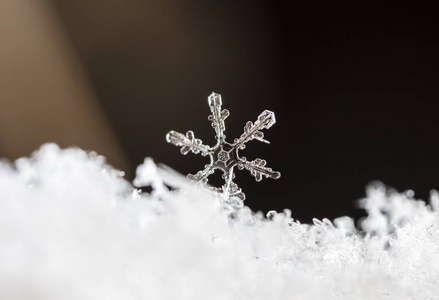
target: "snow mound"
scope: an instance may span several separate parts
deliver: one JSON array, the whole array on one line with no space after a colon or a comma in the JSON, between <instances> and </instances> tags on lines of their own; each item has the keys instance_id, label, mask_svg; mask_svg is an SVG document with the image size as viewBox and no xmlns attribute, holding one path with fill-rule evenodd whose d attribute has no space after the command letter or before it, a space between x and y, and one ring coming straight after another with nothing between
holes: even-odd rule
<instances>
[{"instance_id":1,"label":"snow mound","mask_svg":"<svg viewBox=\"0 0 439 300\"><path fill-rule=\"evenodd\" d=\"M368 188L367 197L359 202L369 214L361 223L361 228L356 228L351 218L343 217L333 220L316 220L310 225L293 220L289 211L270 213L269 219L244 207L236 213L212 194L190 186L184 178L166 167L156 165L149 158L137 169L136 186L152 186L152 193L141 193L122 177L123 173L106 165L104 157L77 149L59 149L55 144L46 144L30 158L19 159L14 164L0 161L0 299L119 299L265 299L439 299L439 196L435 191L431 194L431 205L413 198L413 192L397 193L376 184Z\"/></svg>"}]
</instances>

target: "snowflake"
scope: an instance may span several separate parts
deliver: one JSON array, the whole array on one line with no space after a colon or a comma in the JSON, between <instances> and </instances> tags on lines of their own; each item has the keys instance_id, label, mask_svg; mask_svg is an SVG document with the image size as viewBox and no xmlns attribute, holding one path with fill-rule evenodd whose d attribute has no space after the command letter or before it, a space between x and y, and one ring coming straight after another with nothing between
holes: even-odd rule
<instances>
[{"instance_id":1,"label":"snowflake","mask_svg":"<svg viewBox=\"0 0 439 300\"><path fill-rule=\"evenodd\" d=\"M279 179L281 174L265 166L267 161L258 158L253 161L247 161L246 156L239 157L239 150L245 149L245 144L249 141L255 139L266 143L270 143L263 139L264 135L260 130L269 128L276 122L274 113L266 109L258 118L254 123L248 121L244 128L244 133L231 144L226 141L224 120L228 117L230 113L227 109L221 109L222 102L220 94L212 93L208 98L208 103L212 113L207 119L212 122L212 127L215 129L217 142L216 145L211 147L204 145L200 139L195 138L193 131L187 131L186 135L175 131L170 131L166 136L166 141L177 146L181 146L181 153L185 155L190 152L210 157L210 163L205 166L205 169L200 171L194 175L189 174L188 178L198 183L207 184L208 178L217 169L222 170L225 183L221 188L214 189L221 192L228 198L237 198L241 200L245 200L245 195L233 180L235 178L234 167L237 166L239 170L248 169L258 182L262 180L264 175L266 178Z\"/></svg>"}]
</instances>

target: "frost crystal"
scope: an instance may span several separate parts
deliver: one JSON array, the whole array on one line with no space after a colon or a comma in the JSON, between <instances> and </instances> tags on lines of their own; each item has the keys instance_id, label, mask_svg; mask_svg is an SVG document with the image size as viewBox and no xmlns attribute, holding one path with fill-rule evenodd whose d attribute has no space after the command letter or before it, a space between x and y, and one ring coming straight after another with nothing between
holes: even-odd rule
<instances>
[{"instance_id":1,"label":"frost crystal","mask_svg":"<svg viewBox=\"0 0 439 300\"><path fill-rule=\"evenodd\" d=\"M225 125L224 121L230 114L227 109L221 109L222 102L220 94L212 93L208 98L208 103L212 113L208 118L216 132L216 145L211 147L204 145L200 139L195 138L193 131L188 131L185 135L175 131L170 131L166 136L167 143L168 142L181 147L181 153L185 155L190 152L210 157L210 163L205 166L205 169L200 171L194 175L189 174L188 178L198 183L202 183L206 184L210 175L217 169L222 170L225 183L221 188L215 188L218 192L222 192L227 198L237 198L241 200L245 200L245 195L233 180L235 178L234 171L236 165L240 170L247 168L259 183L265 175L266 178L278 179L281 174L266 166L266 161L258 158L253 161L247 161L246 156L239 157L239 150L245 149L245 144L254 139L267 143L261 130L270 128L276 122L274 113L268 110L260 114L257 120L253 124L250 120L244 127L244 133L231 144L225 141Z\"/></svg>"}]
</instances>

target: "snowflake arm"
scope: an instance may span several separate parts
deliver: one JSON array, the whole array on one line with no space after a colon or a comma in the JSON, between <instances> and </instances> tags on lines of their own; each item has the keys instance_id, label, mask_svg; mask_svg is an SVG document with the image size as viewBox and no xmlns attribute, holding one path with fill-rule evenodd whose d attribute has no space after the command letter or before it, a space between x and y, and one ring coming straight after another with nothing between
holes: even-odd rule
<instances>
[{"instance_id":1,"label":"snowflake arm","mask_svg":"<svg viewBox=\"0 0 439 300\"><path fill-rule=\"evenodd\" d=\"M229 198L234 197L235 197L243 201L246 199L245 195L242 191L238 186L238 185L231 180L229 181L228 181L222 186L222 190L223 194L228 195Z\"/></svg>"},{"instance_id":2,"label":"snowflake arm","mask_svg":"<svg viewBox=\"0 0 439 300\"><path fill-rule=\"evenodd\" d=\"M212 113L207 119L212 122L212 127L215 129L217 141L223 141L225 138L224 132L225 130L225 125L224 120L231 114L227 109L221 109L222 103L221 95L216 93L212 93L208 98L208 102L210 109Z\"/></svg>"},{"instance_id":3,"label":"snowflake arm","mask_svg":"<svg viewBox=\"0 0 439 300\"><path fill-rule=\"evenodd\" d=\"M196 182L200 182L206 184L207 184L209 176L214 173L214 169L212 165L209 165L211 164L205 166L205 169L198 172L194 175L189 173L187 177L191 180L195 181Z\"/></svg>"},{"instance_id":4,"label":"snowflake arm","mask_svg":"<svg viewBox=\"0 0 439 300\"><path fill-rule=\"evenodd\" d=\"M262 142L269 143L269 142L262 138L265 136L261 130L270 128L276 122L274 113L268 110L266 110L260 114L254 124L250 121L245 125L244 129L244 133L238 138L234 140L235 145L240 145L240 148L243 149L245 148L244 144L251 140L256 139Z\"/></svg>"},{"instance_id":5,"label":"snowflake arm","mask_svg":"<svg viewBox=\"0 0 439 300\"><path fill-rule=\"evenodd\" d=\"M187 131L186 135L175 131L170 131L166 136L166 141L173 144L177 146L181 146L181 154L185 155L190 152L192 152L196 154L201 153L204 157L210 153L210 147L203 145L200 139L195 138L193 131Z\"/></svg>"},{"instance_id":6,"label":"snowflake arm","mask_svg":"<svg viewBox=\"0 0 439 300\"><path fill-rule=\"evenodd\" d=\"M280 172L274 171L270 168L266 167L266 161L258 158L253 161L247 161L245 157L241 157L239 162L238 163L238 168L241 170L245 168L245 169L249 170L252 176L254 176L256 181L258 182L262 180L263 176L267 178L276 179L280 178L281 175Z\"/></svg>"}]
</instances>

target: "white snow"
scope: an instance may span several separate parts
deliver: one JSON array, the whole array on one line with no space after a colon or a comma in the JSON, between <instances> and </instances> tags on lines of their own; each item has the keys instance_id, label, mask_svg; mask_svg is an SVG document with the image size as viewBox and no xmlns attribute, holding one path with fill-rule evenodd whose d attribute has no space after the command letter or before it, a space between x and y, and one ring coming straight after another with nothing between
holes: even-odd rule
<instances>
[{"instance_id":1,"label":"white snow","mask_svg":"<svg viewBox=\"0 0 439 300\"><path fill-rule=\"evenodd\" d=\"M367 197L359 202L370 214L362 223L362 229L355 228L352 218L342 217L332 221L315 219L312 225L301 224L291 218L289 211L271 215L270 220L246 207L231 218L229 209L210 193L191 187L182 176L163 166L156 166L150 158L139 167L135 182L137 186L150 185L155 189L151 194L142 193L121 177L122 173L106 165L103 157L77 149L59 149L55 144L47 144L28 158L22 158L12 164L5 161L0 164L0 299L106 299L222 299L439 299L439 195L432 192L431 206L413 198L413 192L398 193L389 191L381 184L368 187Z\"/></svg>"}]
</instances>

